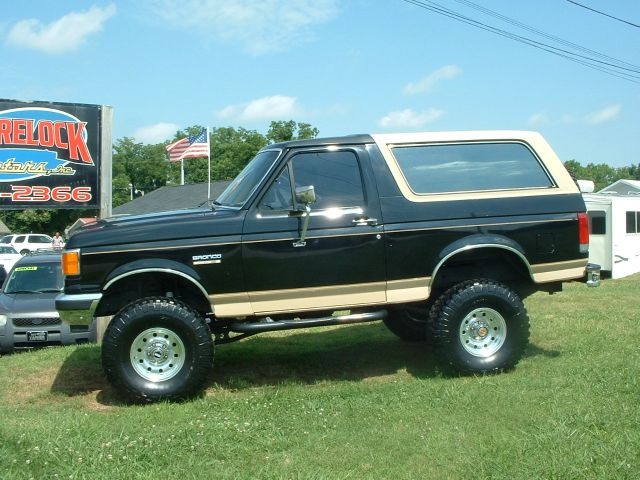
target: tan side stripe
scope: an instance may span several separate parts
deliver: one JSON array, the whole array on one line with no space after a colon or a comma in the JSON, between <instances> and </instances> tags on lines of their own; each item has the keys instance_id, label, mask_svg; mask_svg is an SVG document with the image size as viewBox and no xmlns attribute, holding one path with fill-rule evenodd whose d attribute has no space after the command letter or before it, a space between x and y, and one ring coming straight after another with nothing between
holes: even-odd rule
<instances>
[{"instance_id":1,"label":"tan side stripe","mask_svg":"<svg viewBox=\"0 0 640 480\"><path fill-rule=\"evenodd\" d=\"M377 304L384 304L386 299L385 290L386 282L375 282L371 283L277 290L248 292L247 294L218 294L209 296L217 316L246 316L254 313L258 314L281 313L351 307L355 306Z\"/></svg>"},{"instance_id":2,"label":"tan side stripe","mask_svg":"<svg viewBox=\"0 0 640 480\"><path fill-rule=\"evenodd\" d=\"M532 265L531 268L533 279L536 283L541 283L555 281L567 280L579 278L584 275L587 259L580 259L578 260Z\"/></svg>"},{"instance_id":3,"label":"tan side stripe","mask_svg":"<svg viewBox=\"0 0 640 480\"><path fill-rule=\"evenodd\" d=\"M415 278L387 281L387 303L400 303L424 300L428 298L430 293L430 287L431 277L419 277Z\"/></svg>"}]
</instances>

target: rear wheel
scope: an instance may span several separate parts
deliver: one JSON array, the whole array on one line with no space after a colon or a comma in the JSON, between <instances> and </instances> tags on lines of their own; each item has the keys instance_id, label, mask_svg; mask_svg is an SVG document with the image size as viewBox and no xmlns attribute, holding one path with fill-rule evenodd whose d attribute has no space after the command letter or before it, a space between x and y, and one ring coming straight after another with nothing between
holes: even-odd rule
<instances>
[{"instance_id":1,"label":"rear wheel","mask_svg":"<svg viewBox=\"0 0 640 480\"><path fill-rule=\"evenodd\" d=\"M151 297L134 302L119 312L110 323L104 337L102 349L102 361L105 374L118 393L129 400L136 402L148 402L160 400L180 400L195 394L202 388L213 363L214 345L209 328L200 314L185 304L174 299L159 297Z\"/></svg>"},{"instance_id":2,"label":"rear wheel","mask_svg":"<svg viewBox=\"0 0 640 480\"><path fill-rule=\"evenodd\" d=\"M20 251L20 254L23 256L25 256L31 252L27 249L24 249Z\"/></svg>"},{"instance_id":3,"label":"rear wheel","mask_svg":"<svg viewBox=\"0 0 640 480\"><path fill-rule=\"evenodd\" d=\"M461 373L472 374L494 373L514 367L521 358L528 343L529 333L529 321L525 307L516 293L501 283L483 279L460 283L447 291L439 298L432 309L430 322L434 335L435 350L445 367Z\"/></svg>"}]
</instances>

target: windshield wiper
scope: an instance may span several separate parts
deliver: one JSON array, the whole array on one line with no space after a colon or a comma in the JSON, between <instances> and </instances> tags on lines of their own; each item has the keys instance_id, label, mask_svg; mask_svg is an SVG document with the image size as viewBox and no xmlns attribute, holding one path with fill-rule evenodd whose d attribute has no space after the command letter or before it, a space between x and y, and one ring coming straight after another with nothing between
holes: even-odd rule
<instances>
[{"instance_id":1,"label":"windshield wiper","mask_svg":"<svg viewBox=\"0 0 640 480\"><path fill-rule=\"evenodd\" d=\"M23 294L38 293L42 293L41 291L29 290L17 290L13 291L6 292L4 293L11 294Z\"/></svg>"},{"instance_id":2,"label":"windshield wiper","mask_svg":"<svg viewBox=\"0 0 640 480\"><path fill-rule=\"evenodd\" d=\"M62 289L40 289L42 290L37 290L37 293L58 293L62 292Z\"/></svg>"}]
</instances>

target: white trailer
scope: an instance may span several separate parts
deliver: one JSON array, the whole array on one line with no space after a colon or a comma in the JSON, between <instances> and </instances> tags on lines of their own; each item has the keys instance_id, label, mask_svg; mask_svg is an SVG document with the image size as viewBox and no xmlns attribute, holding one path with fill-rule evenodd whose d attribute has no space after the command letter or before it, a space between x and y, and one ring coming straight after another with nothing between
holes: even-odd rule
<instances>
[{"instance_id":1,"label":"white trailer","mask_svg":"<svg viewBox=\"0 0 640 480\"><path fill-rule=\"evenodd\" d=\"M629 194L623 195L602 192L600 193L583 194L589 216L590 224L589 262L600 264L603 272L612 278L619 278L640 272L640 195Z\"/></svg>"}]
</instances>

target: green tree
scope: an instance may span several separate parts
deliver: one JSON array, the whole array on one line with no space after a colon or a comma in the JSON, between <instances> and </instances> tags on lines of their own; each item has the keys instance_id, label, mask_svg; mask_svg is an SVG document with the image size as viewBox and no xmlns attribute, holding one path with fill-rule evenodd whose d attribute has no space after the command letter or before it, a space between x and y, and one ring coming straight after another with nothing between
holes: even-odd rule
<instances>
[{"instance_id":1,"label":"green tree","mask_svg":"<svg viewBox=\"0 0 640 480\"><path fill-rule=\"evenodd\" d=\"M52 235L57 231L63 233L67 227L71 226L78 218L85 217L92 217L96 215L96 210L90 209L30 209L26 210L7 210L0 212L0 218L11 231L15 233L43 233Z\"/></svg>"},{"instance_id":2,"label":"green tree","mask_svg":"<svg viewBox=\"0 0 640 480\"><path fill-rule=\"evenodd\" d=\"M145 145L129 137L125 137L116 141L114 145L112 178L113 176L113 197L119 202L126 198L130 198L131 191L135 192L149 192L166 184L169 169L164 144Z\"/></svg>"},{"instance_id":3,"label":"green tree","mask_svg":"<svg viewBox=\"0 0 640 480\"><path fill-rule=\"evenodd\" d=\"M211 175L211 180L226 180L234 178L255 155L258 151L268 143L267 139L259 133L253 130L248 130L241 127L237 128L231 127L214 128L210 133ZM207 182L207 158L189 158L184 160L185 183ZM180 180L180 162L169 165L169 183L178 184ZM194 134L202 130L202 126L193 126L177 133L175 140Z\"/></svg>"},{"instance_id":4,"label":"green tree","mask_svg":"<svg viewBox=\"0 0 640 480\"><path fill-rule=\"evenodd\" d=\"M297 123L292 120L287 121L271 121L266 137L271 143L276 143L295 140L315 138L319 134L319 130L307 123Z\"/></svg>"},{"instance_id":5,"label":"green tree","mask_svg":"<svg viewBox=\"0 0 640 480\"><path fill-rule=\"evenodd\" d=\"M635 166L615 168L603 163L599 164L590 163L584 166L575 160L570 160L564 163L565 166L575 179L592 180L595 185L595 191L599 191L618 180L623 179L632 179L640 177L640 165Z\"/></svg>"}]
</instances>

